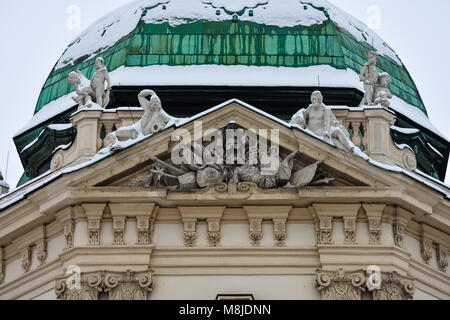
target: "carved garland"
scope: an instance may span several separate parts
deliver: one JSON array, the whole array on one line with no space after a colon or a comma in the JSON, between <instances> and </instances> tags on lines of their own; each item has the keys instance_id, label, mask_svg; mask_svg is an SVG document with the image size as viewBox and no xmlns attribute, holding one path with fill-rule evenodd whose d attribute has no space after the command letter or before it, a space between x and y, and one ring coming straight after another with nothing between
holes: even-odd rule
<instances>
[{"instance_id":1,"label":"carved garland","mask_svg":"<svg viewBox=\"0 0 450 320\"><path fill-rule=\"evenodd\" d=\"M59 300L99 300L99 293L107 293L109 300L147 300L150 292L152 291L154 282L154 276L152 271L140 272L133 272L129 270L123 273L117 272L110 272L104 271L78 275L73 275L62 278L56 281L55 289L56 295Z\"/></svg>"}]
</instances>

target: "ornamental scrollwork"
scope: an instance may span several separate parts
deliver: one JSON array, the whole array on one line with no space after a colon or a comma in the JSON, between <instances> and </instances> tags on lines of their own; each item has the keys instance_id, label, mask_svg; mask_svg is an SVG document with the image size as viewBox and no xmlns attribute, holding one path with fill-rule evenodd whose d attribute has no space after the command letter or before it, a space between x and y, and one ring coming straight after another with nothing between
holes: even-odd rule
<instances>
[{"instance_id":1,"label":"ornamental scrollwork","mask_svg":"<svg viewBox=\"0 0 450 320\"><path fill-rule=\"evenodd\" d=\"M125 272L113 272L103 271L84 274L80 274L63 277L56 281L55 290L56 295L59 300L98 300L101 294L107 295L108 300L147 300L149 295L153 288L154 280L154 276L152 271L138 272L134 272L129 270Z\"/></svg>"},{"instance_id":2,"label":"ornamental scrollwork","mask_svg":"<svg viewBox=\"0 0 450 320\"><path fill-rule=\"evenodd\" d=\"M380 274L380 284L378 288L368 287L368 281L369 276L363 270L352 272L344 271L343 269L332 272L320 270L316 270L316 287L321 293L322 300L361 300L363 292L368 292L364 295L373 300L412 300L415 290L415 286L413 280L409 278L401 276L398 272L393 272Z\"/></svg>"}]
</instances>

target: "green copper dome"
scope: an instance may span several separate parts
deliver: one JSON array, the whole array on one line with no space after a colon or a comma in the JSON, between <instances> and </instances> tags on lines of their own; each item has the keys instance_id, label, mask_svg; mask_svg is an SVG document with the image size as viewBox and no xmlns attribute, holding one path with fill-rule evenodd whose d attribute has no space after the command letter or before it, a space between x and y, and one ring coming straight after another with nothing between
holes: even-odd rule
<instances>
[{"instance_id":1,"label":"green copper dome","mask_svg":"<svg viewBox=\"0 0 450 320\"><path fill-rule=\"evenodd\" d=\"M401 144L409 144L416 152L421 170L439 179L444 179L448 159L449 141L429 122L426 109L412 78L395 52L374 32L361 22L324 0L135 0L96 21L71 43L55 65L42 89L31 121L14 136L15 143L25 169L25 175L21 183L37 176L49 169L51 154L62 145L68 147L76 136L76 128L57 130L50 124L67 124L77 106L71 98L75 89L66 80L71 71L81 70L89 80L95 72L94 62L99 55L104 58L112 80L111 101L108 108L137 105L136 97L139 89L148 88L157 89L167 112L174 116L191 116L229 99L239 98L286 121L300 108L307 106L311 90L321 89L328 105L357 107L362 98L363 86L359 78L359 72L366 63L369 50L379 53L378 70L391 74L392 80L389 87L394 96L391 105L398 117L397 126L404 128L416 128L414 135L393 132L394 141Z\"/></svg>"},{"instance_id":2,"label":"green copper dome","mask_svg":"<svg viewBox=\"0 0 450 320\"><path fill-rule=\"evenodd\" d=\"M327 65L340 70L350 69L358 73L367 60L367 53L371 50L379 51L380 55L378 67L381 71L391 73L392 79L390 89L395 96L427 113L419 93L407 70L392 50L366 27L362 31L352 18L325 1L282 1L286 14L291 10L297 14L297 21L287 14L286 18L290 23L284 23L282 16L271 19L258 19L270 15L270 9L276 14L282 10L281 5L272 5L272 1L241 1L254 6L254 8L243 5L239 12L232 12L226 8L214 7L214 3L219 1L196 0L146 1L140 0L119 9L118 13L131 11L135 17L139 16L130 31L122 35L113 43L106 41L106 47L100 47L84 54L66 54L77 50L86 39L82 35L70 45L66 52L52 71L44 85L35 109L36 113L47 104L75 90L66 80L71 71L80 70L89 78L93 75L95 58L100 55L106 60L108 71L113 71L121 67L142 67L159 65L176 66L209 65L234 66L260 66L298 68L322 65ZM110 32L116 22L112 19L111 26L93 26L101 43ZM194 14L184 7L199 5L200 14ZM354 30L360 30L360 35L367 41L360 41L355 35ZM114 14L101 19L116 18ZM377 45L371 47L375 39ZM89 30L83 34L89 36Z\"/></svg>"}]
</instances>

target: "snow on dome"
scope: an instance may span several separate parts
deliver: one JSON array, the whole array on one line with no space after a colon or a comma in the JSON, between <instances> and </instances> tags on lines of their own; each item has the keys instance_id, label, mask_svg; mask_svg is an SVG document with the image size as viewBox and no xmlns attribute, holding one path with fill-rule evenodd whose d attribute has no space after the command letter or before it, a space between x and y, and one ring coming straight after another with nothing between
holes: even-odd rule
<instances>
[{"instance_id":1,"label":"snow on dome","mask_svg":"<svg viewBox=\"0 0 450 320\"><path fill-rule=\"evenodd\" d=\"M247 8L254 8L258 6L258 5L267 4L269 0L202 0L203 3L207 4L211 4L213 7L218 8L222 8L228 11L235 13L240 12L246 9Z\"/></svg>"},{"instance_id":2,"label":"snow on dome","mask_svg":"<svg viewBox=\"0 0 450 320\"><path fill-rule=\"evenodd\" d=\"M59 69L69 64L74 64L74 61L84 56L90 56L99 52L107 49L113 45L123 37L132 32L135 28L141 17L143 9L156 6L160 4L168 3L170 0L136 0L115 10L93 23L74 40L69 45L67 49L57 63L55 69Z\"/></svg>"},{"instance_id":3,"label":"snow on dome","mask_svg":"<svg viewBox=\"0 0 450 320\"><path fill-rule=\"evenodd\" d=\"M396 54L377 34L360 21L325 0L190 0L136 0L115 10L94 23L79 35L69 46L57 63L55 70L60 69L68 65L72 65L80 58L87 59L108 49L124 37L133 32L141 18L146 23L160 24L166 22L173 26L189 23L197 20L218 21L231 20L232 16L224 12L217 13L217 8L222 8L232 12L238 12L250 7L254 11L253 15L243 14L238 18L243 21L251 21L261 24L283 27L306 26L321 24L328 20L325 10L333 22L350 33L359 41L363 41L374 46L378 53L394 60L397 64L403 65Z\"/></svg>"}]
</instances>

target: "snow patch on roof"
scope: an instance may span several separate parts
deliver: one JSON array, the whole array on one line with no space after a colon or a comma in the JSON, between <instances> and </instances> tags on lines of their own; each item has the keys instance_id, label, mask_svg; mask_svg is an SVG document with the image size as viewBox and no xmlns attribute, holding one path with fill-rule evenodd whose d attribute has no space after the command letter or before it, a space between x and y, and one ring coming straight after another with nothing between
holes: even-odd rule
<instances>
[{"instance_id":1,"label":"snow patch on roof","mask_svg":"<svg viewBox=\"0 0 450 320\"><path fill-rule=\"evenodd\" d=\"M391 126L391 129L398 132L405 134L416 134L420 132L420 130L416 129L405 128L401 128L396 126Z\"/></svg>"},{"instance_id":2,"label":"snow patch on roof","mask_svg":"<svg viewBox=\"0 0 450 320\"><path fill-rule=\"evenodd\" d=\"M403 65L393 50L373 31L363 23L327 1L323 0L223 0L136 0L117 9L98 20L79 35L69 46L55 66L55 70L71 65L80 57L89 58L106 50L111 47L134 30L141 18L144 22L158 24L166 22L173 26L184 24L199 20L214 21L232 20L232 16L224 12L216 13L218 7L223 7L233 12L241 11L244 7L253 8L254 13L251 17L247 12L240 16L239 20L282 27L309 26L325 23L328 19L321 8L326 9L331 19L340 27L346 30L358 40L373 45L378 53L389 57L400 65ZM149 8L144 17L141 16L145 8Z\"/></svg>"},{"instance_id":3,"label":"snow patch on roof","mask_svg":"<svg viewBox=\"0 0 450 320\"><path fill-rule=\"evenodd\" d=\"M0 187L3 187L7 189L10 189L10 186L4 181L0 180Z\"/></svg>"},{"instance_id":4,"label":"snow patch on roof","mask_svg":"<svg viewBox=\"0 0 450 320\"><path fill-rule=\"evenodd\" d=\"M262 4L267 4L269 0L203 0L201 1L205 4L211 4L213 7L218 8L223 8L228 11L236 13L241 11L247 8L254 8Z\"/></svg>"},{"instance_id":5,"label":"snow patch on roof","mask_svg":"<svg viewBox=\"0 0 450 320\"><path fill-rule=\"evenodd\" d=\"M66 123L68 124L52 124L47 127L50 129L56 131L62 131L67 130L73 127L71 123Z\"/></svg>"},{"instance_id":6,"label":"snow patch on roof","mask_svg":"<svg viewBox=\"0 0 450 320\"><path fill-rule=\"evenodd\" d=\"M65 174L77 171L92 165L114 154L110 149L104 148L87 161L73 167L68 167L56 172L49 171L38 177L19 187L8 194L0 197L0 211L1 211L18 202L34 191L50 183ZM406 170L398 166L387 165L369 158L367 155L357 148L355 148L355 156L359 157L371 164L385 170L400 173L406 175L420 183L425 185L444 195L448 199L450 199L450 191L447 185L417 170L415 173ZM219 105L187 119L180 119L172 118L164 130L174 126L179 127L183 125L222 108L234 102L238 103L244 107L254 111L277 122L282 125L289 128L295 128L328 144L333 146L332 142L316 135L309 130L305 130L298 126L290 124L259 109L237 99L232 99ZM128 148L151 137L153 135L145 136L141 133L137 139L124 142L120 145L123 149ZM419 173L427 178L422 178Z\"/></svg>"},{"instance_id":7,"label":"snow patch on roof","mask_svg":"<svg viewBox=\"0 0 450 320\"><path fill-rule=\"evenodd\" d=\"M390 48L382 38L365 24L351 15L336 6L325 0L300 0L301 3L309 4L318 8L324 8L329 13L331 20L337 24L341 28L345 29L351 34L360 42L364 42L374 47L378 54L389 57L399 65L403 65L402 63L392 48Z\"/></svg>"},{"instance_id":8,"label":"snow patch on roof","mask_svg":"<svg viewBox=\"0 0 450 320\"><path fill-rule=\"evenodd\" d=\"M120 67L110 73L113 86L140 86L144 84L149 87L153 85L200 85L223 86L231 85L236 86L297 86L309 87L317 85L318 76L320 76L320 82L322 87L341 87L354 88L363 92L364 88L359 79L359 75L351 69L340 70L327 65L312 66L304 68L243 66L202 65L186 66L174 66L159 65L143 67ZM34 115L28 124L14 135L17 136L74 107L74 102L71 97L75 94L70 93L46 105ZM423 127L435 133L439 136L448 141L447 137L438 130L421 110L394 95L390 108L402 114ZM300 109L307 106L299 106ZM350 110L358 110L356 107Z\"/></svg>"},{"instance_id":9,"label":"snow patch on roof","mask_svg":"<svg viewBox=\"0 0 450 320\"><path fill-rule=\"evenodd\" d=\"M162 3L166 3L170 0L135 0L109 13L92 24L75 39L71 43L56 65L55 69L59 69L69 64L73 65L75 60L86 55L90 56L100 51L104 51L132 32L135 28L140 20L143 8L152 7Z\"/></svg>"}]
</instances>

